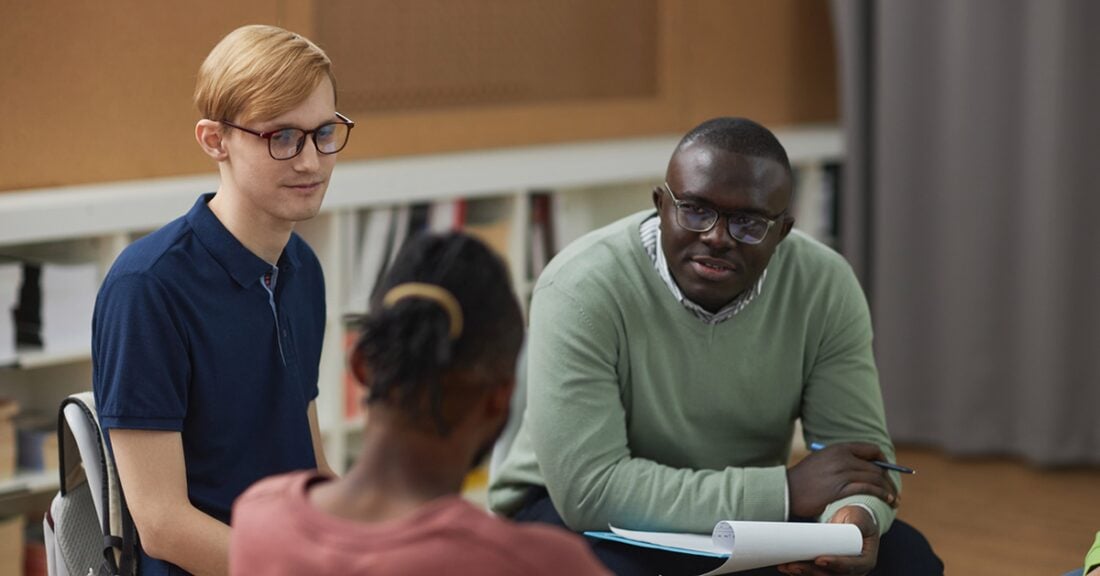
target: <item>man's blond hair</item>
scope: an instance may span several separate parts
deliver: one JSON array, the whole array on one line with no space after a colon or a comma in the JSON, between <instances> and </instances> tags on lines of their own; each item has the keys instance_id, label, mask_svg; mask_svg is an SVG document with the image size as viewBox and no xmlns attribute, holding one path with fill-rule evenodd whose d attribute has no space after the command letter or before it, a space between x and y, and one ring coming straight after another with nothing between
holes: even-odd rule
<instances>
[{"instance_id":1,"label":"man's blond hair","mask_svg":"<svg viewBox=\"0 0 1100 576\"><path fill-rule=\"evenodd\" d=\"M335 96L335 78L331 70L331 63L324 51L306 38L278 27L265 25L249 25L237 29L225 36L213 49L200 67L193 100L203 118L216 121L229 120L237 122L261 121L274 118L295 108L307 99L326 76L332 82Z\"/></svg>"}]
</instances>

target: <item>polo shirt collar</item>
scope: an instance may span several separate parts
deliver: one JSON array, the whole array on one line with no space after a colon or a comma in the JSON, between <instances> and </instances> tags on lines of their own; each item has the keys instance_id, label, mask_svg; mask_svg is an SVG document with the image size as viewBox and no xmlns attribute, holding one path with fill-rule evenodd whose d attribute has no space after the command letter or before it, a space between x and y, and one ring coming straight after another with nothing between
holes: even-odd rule
<instances>
[{"instance_id":1,"label":"polo shirt collar","mask_svg":"<svg viewBox=\"0 0 1100 576\"><path fill-rule=\"evenodd\" d=\"M200 196L186 217L189 224L196 236L222 268L242 287L246 287L256 282L272 268L269 264L249 250L228 231L208 206L208 202L214 197L215 193L208 193ZM297 268L300 262L294 234L277 261L280 270Z\"/></svg>"}]
</instances>

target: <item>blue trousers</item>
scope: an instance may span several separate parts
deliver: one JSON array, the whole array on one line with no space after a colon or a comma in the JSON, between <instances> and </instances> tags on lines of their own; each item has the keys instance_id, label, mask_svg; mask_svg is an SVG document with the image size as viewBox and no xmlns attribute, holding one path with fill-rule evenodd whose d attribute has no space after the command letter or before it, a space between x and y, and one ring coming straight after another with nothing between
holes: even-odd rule
<instances>
[{"instance_id":1,"label":"blue trousers","mask_svg":"<svg viewBox=\"0 0 1100 576\"><path fill-rule=\"evenodd\" d=\"M720 559L693 556L634 546L605 540L588 538L588 542L592 550L602 563L617 576L664 576L697 575L712 570L724 561ZM881 537L877 564L871 576L943 576L944 566L922 534L911 526L896 519L888 532ZM545 488L533 488L525 504L512 518L518 522L542 522L568 529L553 505ZM773 567L737 573L746 576L776 576L781 574Z\"/></svg>"}]
</instances>

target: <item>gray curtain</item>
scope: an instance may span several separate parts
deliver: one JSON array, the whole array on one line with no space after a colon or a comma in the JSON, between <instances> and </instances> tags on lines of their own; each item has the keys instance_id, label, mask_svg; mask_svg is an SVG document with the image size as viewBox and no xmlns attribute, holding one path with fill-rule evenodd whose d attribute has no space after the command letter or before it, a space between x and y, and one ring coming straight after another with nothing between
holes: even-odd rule
<instances>
[{"instance_id":1,"label":"gray curtain","mask_svg":"<svg viewBox=\"0 0 1100 576\"><path fill-rule=\"evenodd\" d=\"M957 454L1002 454L1020 456L1039 465L1100 464L1100 2L1089 0L957 0L887 1L833 0L848 152L841 206L841 248L856 268L871 298L878 361L890 428L896 442L931 444Z\"/></svg>"}]
</instances>

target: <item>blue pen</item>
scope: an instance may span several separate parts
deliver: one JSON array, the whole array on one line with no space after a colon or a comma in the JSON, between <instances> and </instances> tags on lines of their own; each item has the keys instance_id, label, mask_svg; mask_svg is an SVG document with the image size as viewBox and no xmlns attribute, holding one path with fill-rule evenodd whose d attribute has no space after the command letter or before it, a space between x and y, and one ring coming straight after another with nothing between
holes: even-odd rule
<instances>
[{"instance_id":1,"label":"blue pen","mask_svg":"<svg viewBox=\"0 0 1100 576\"><path fill-rule=\"evenodd\" d=\"M880 467L906 474L916 474L916 470L911 468L888 462L875 460L871 462ZM809 449L812 451L818 451L825 448L824 444L818 442L814 442L809 445Z\"/></svg>"}]
</instances>

